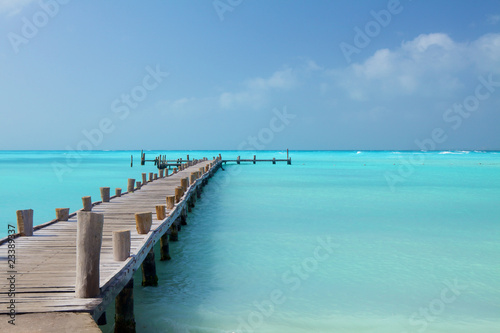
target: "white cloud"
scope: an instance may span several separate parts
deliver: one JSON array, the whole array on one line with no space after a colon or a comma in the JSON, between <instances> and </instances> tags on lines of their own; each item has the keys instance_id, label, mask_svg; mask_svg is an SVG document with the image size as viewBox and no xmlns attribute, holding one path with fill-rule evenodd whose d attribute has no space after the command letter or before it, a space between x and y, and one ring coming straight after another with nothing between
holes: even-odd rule
<instances>
[{"instance_id":1,"label":"white cloud","mask_svg":"<svg viewBox=\"0 0 500 333\"><path fill-rule=\"evenodd\" d=\"M491 25L496 25L499 21L500 23L500 15L498 14L494 15L488 15L487 18L487 23Z\"/></svg>"},{"instance_id":2,"label":"white cloud","mask_svg":"<svg viewBox=\"0 0 500 333\"><path fill-rule=\"evenodd\" d=\"M0 0L0 13L9 13L7 14L11 16L18 13L25 7L31 3L35 1L36 0Z\"/></svg>"},{"instance_id":3,"label":"white cloud","mask_svg":"<svg viewBox=\"0 0 500 333\"><path fill-rule=\"evenodd\" d=\"M219 95L219 106L224 109L234 109L240 107L249 107L255 109L263 107L268 99L268 95L273 92L290 90L298 86L297 74L290 68L286 68L275 72L268 78L253 78L245 81L242 90L237 92L224 92Z\"/></svg>"},{"instance_id":4,"label":"white cloud","mask_svg":"<svg viewBox=\"0 0 500 333\"><path fill-rule=\"evenodd\" d=\"M416 94L427 96L453 93L469 84L469 80L481 75L500 72L500 34L491 34L485 35L470 43L461 43L453 41L447 34L439 33L423 34L410 41L404 41L399 47L392 49L380 49L362 63L355 63L343 70L330 71L337 85L344 88L352 100L368 100L372 98L378 98L399 97L407 95Z\"/></svg>"}]
</instances>

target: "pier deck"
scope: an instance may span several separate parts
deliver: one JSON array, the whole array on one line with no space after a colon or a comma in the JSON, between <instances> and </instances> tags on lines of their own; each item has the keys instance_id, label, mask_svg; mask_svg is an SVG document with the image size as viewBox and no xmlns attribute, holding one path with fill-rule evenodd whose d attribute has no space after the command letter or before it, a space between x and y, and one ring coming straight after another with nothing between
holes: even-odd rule
<instances>
[{"instance_id":1,"label":"pier deck","mask_svg":"<svg viewBox=\"0 0 500 333\"><path fill-rule=\"evenodd\" d=\"M148 183L132 193L125 193L120 197L112 197L110 202L93 204L92 212L104 214L104 222L100 262L100 295L95 298L75 298L77 217L72 214L68 221L58 221L34 231L33 236L15 238L16 263L13 273L8 272L7 255L8 243L0 244L0 263L3 267L0 271L0 331L4 332L13 326L7 324L8 318L8 307L11 298L7 296L9 289L9 275L15 274L15 295L16 315L35 313L60 312L87 312L96 320L105 310L106 306L110 304L139 267L152 247L176 220L186 206L189 198L209 175L215 171L221 161L202 161L181 171ZM165 205L166 195L174 195L176 187L180 185L181 178L189 177L192 172L197 171L211 162L215 162L212 168L191 184L179 203L172 209L167 211L166 219L160 221L156 219L155 205ZM113 260L112 237L113 230L131 230L131 255L126 261L117 261ZM153 211L153 223L149 234L138 234L136 228L135 213Z\"/></svg>"}]
</instances>

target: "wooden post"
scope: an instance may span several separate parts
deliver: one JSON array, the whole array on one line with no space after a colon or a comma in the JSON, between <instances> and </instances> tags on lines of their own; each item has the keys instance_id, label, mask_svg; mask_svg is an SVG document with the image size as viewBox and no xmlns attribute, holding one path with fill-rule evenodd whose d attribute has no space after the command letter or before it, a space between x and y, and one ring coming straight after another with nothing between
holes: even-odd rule
<instances>
[{"instance_id":1,"label":"wooden post","mask_svg":"<svg viewBox=\"0 0 500 333\"><path fill-rule=\"evenodd\" d=\"M240 156L238 156L237 159L237 164L240 164Z\"/></svg>"},{"instance_id":2,"label":"wooden post","mask_svg":"<svg viewBox=\"0 0 500 333\"><path fill-rule=\"evenodd\" d=\"M18 232L23 236L32 236L33 234L33 209L29 209L25 210L16 210L17 220Z\"/></svg>"},{"instance_id":3,"label":"wooden post","mask_svg":"<svg viewBox=\"0 0 500 333\"><path fill-rule=\"evenodd\" d=\"M164 178L164 169L159 169L159 176L160 178Z\"/></svg>"},{"instance_id":4,"label":"wooden post","mask_svg":"<svg viewBox=\"0 0 500 333\"><path fill-rule=\"evenodd\" d=\"M175 223L171 225L169 229L170 229L170 233L169 238L170 241L178 241L178 227Z\"/></svg>"},{"instance_id":5,"label":"wooden post","mask_svg":"<svg viewBox=\"0 0 500 333\"><path fill-rule=\"evenodd\" d=\"M102 214L84 211L77 211L77 218L76 253L76 272L75 297L80 298L93 298L99 295L100 291L99 284L99 270L100 256L104 218Z\"/></svg>"},{"instance_id":6,"label":"wooden post","mask_svg":"<svg viewBox=\"0 0 500 333\"><path fill-rule=\"evenodd\" d=\"M110 198L110 187L100 187L100 190L102 202L109 202Z\"/></svg>"},{"instance_id":7,"label":"wooden post","mask_svg":"<svg viewBox=\"0 0 500 333\"><path fill-rule=\"evenodd\" d=\"M115 191L115 196L117 197L121 197L121 195L122 189L120 188L116 188Z\"/></svg>"},{"instance_id":8,"label":"wooden post","mask_svg":"<svg viewBox=\"0 0 500 333\"><path fill-rule=\"evenodd\" d=\"M175 167L174 166L173 171L174 174L177 173L177 167Z\"/></svg>"},{"instance_id":9,"label":"wooden post","mask_svg":"<svg viewBox=\"0 0 500 333\"><path fill-rule=\"evenodd\" d=\"M165 205L156 205L156 210L157 220L161 221L165 219L166 215L165 210Z\"/></svg>"},{"instance_id":10,"label":"wooden post","mask_svg":"<svg viewBox=\"0 0 500 333\"><path fill-rule=\"evenodd\" d=\"M158 173L154 173L153 178L155 180L159 179L158 178Z\"/></svg>"},{"instance_id":11,"label":"wooden post","mask_svg":"<svg viewBox=\"0 0 500 333\"><path fill-rule=\"evenodd\" d=\"M288 158L287 163L289 165L291 165L291 158Z\"/></svg>"},{"instance_id":12,"label":"wooden post","mask_svg":"<svg viewBox=\"0 0 500 333\"><path fill-rule=\"evenodd\" d=\"M188 197L187 204L187 208L188 212L192 212L192 206L193 208L192 201L193 200L192 197L190 197L189 199Z\"/></svg>"},{"instance_id":13,"label":"wooden post","mask_svg":"<svg viewBox=\"0 0 500 333\"><path fill-rule=\"evenodd\" d=\"M142 286L157 286L158 284L158 278L156 272L155 260L154 249L152 246L151 249L144 260L141 266L143 279L142 280Z\"/></svg>"},{"instance_id":14,"label":"wooden post","mask_svg":"<svg viewBox=\"0 0 500 333\"><path fill-rule=\"evenodd\" d=\"M135 179L131 179L129 178L128 180L127 191L130 193L134 191Z\"/></svg>"},{"instance_id":15,"label":"wooden post","mask_svg":"<svg viewBox=\"0 0 500 333\"><path fill-rule=\"evenodd\" d=\"M183 192L186 192L189 186L189 180L186 176L186 178L182 178L181 181L181 187L183 188Z\"/></svg>"},{"instance_id":16,"label":"wooden post","mask_svg":"<svg viewBox=\"0 0 500 333\"><path fill-rule=\"evenodd\" d=\"M170 260L171 258L169 252L168 234L166 233L162 235L160 239L160 245L161 261Z\"/></svg>"},{"instance_id":17,"label":"wooden post","mask_svg":"<svg viewBox=\"0 0 500 333\"><path fill-rule=\"evenodd\" d=\"M289 150L287 148L287 161L289 158Z\"/></svg>"},{"instance_id":18,"label":"wooden post","mask_svg":"<svg viewBox=\"0 0 500 333\"><path fill-rule=\"evenodd\" d=\"M149 182L152 182L153 180L153 172L150 172L149 175Z\"/></svg>"},{"instance_id":19,"label":"wooden post","mask_svg":"<svg viewBox=\"0 0 500 333\"><path fill-rule=\"evenodd\" d=\"M275 164L276 164L276 158L273 158L273 159L272 163Z\"/></svg>"},{"instance_id":20,"label":"wooden post","mask_svg":"<svg viewBox=\"0 0 500 333\"><path fill-rule=\"evenodd\" d=\"M165 173L165 177L168 177L168 169L164 169Z\"/></svg>"},{"instance_id":21,"label":"wooden post","mask_svg":"<svg viewBox=\"0 0 500 333\"><path fill-rule=\"evenodd\" d=\"M133 167L133 155L131 155L131 162L130 166Z\"/></svg>"},{"instance_id":22,"label":"wooden post","mask_svg":"<svg viewBox=\"0 0 500 333\"><path fill-rule=\"evenodd\" d=\"M196 178L196 173L194 172L193 171L190 175L190 183L193 184L195 182L197 177Z\"/></svg>"},{"instance_id":23,"label":"wooden post","mask_svg":"<svg viewBox=\"0 0 500 333\"><path fill-rule=\"evenodd\" d=\"M83 198L82 196L83 210L84 211L91 211L92 207L92 205L91 196L84 196Z\"/></svg>"},{"instance_id":24,"label":"wooden post","mask_svg":"<svg viewBox=\"0 0 500 333\"><path fill-rule=\"evenodd\" d=\"M197 198L201 198L201 188L203 187L199 186L196 191Z\"/></svg>"},{"instance_id":25,"label":"wooden post","mask_svg":"<svg viewBox=\"0 0 500 333\"><path fill-rule=\"evenodd\" d=\"M256 155L254 155L253 160L253 164L256 164Z\"/></svg>"},{"instance_id":26,"label":"wooden post","mask_svg":"<svg viewBox=\"0 0 500 333\"><path fill-rule=\"evenodd\" d=\"M56 208L56 219L60 221L68 221L69 217L69 212L70 208Z\"/></svg>"},{"instance_id":27,"label":"wooden post","mask_svg":"<svg viewBox=\"0 0 500 333\"><path fill-rule=\"evenodd\" d=\"M146 184L147 173L146 175L146 173L142 173L142 184Z\"/></svg>"},{"instance_id":28,"label":"wooden post","mask_svg":"<svg viewBox=\"0 0 500 333\"><path fill-rule=\"evenodd\" d=\"M142 182L138 181L136 183L136 190L140 190L141 188L141 183Z\"/></svg>"},{"instance_id":29,"label":"wooden post","mask_svg":"<svg viewBox=\"0 0 500 333\"><path fill-rule=\"evenodd\" d=\"M187 225L187 213L186 209L184 209L181 211L180 218L180 225ZM189 202L187 206L189 207Z\"/></svg>"},{"instance_id":30,"label":"wooden post","mask_svg":"<svg viewBox=\"0 0 500 333\"><path fill-rule=\"evenodd\" d=\"M146 234L150 231L152 223L152 212L144 212L140 213L136 213L135 215L136 225L137 232L140 234Z\"/></svg>"},{"instance_id":31,"label":"wooden post","mask_svg":"<svg viewBox=\"0 0 500 333\"><path fill-rule=\"evenodd\" d=\"M166 208L171 210L172 209L174 208L175 202L175 198L176 198L174 194L174 196L170 195L168 196L166 196Z\"/></svg>"},{"instance_id":32,"label":"wooden post","mask_svg":"<svg viewBox=\"0 0 500 333\"><path fill-rule=\"evenodd\" d=\"M221 159L221 155L220 153L218 157L219 159L220 161Z\"/></svg>"},{"instance_id":33,"label":"wooden post","mask_svg":"<svg viewBox=\"0 0 500 333\"><path fill-rule=\"evenodd\" d=\"M135 327L136 325L134 317L134 313L133 308L134 308L133 295L133 279L132 277L115 299L115 324L114 333L136 333Z\"/></svg>"},{"instance_id":34,"label":"wooden post","mask_svg":"<svg viewBox=\"0 0 500 333\"><path fill-rule=\"evenodd\" d=\"M113 245L113 257L115 261L124 261L130 256L131 240L131 235L130 230L123 230L121 231L113 231L112 235Z\"/></svg>"},{"instance_id":35,"label":"wooden post","mask_svg":"<svg viewBox=\"0 0 500 333\"><path fill-rule=\"evenodd\" d=\"M183 188L179 186L175 188L175 203L179 203L181 198L183 194L182 191L183 193Z\"/></svg>"}]
</instances>

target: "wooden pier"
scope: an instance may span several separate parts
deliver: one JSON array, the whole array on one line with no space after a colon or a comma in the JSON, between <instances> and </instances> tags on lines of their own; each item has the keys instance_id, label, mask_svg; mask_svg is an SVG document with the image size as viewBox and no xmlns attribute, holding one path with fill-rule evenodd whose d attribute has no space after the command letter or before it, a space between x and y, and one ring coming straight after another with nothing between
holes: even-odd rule
<instances>
[{"instance_id":1,"label":"wooden pier","mask_svg":"<svg viewBox=\"0 0 500 333\"><path fill-rule=\"evenodd\" d=\"M154 284L157 280L154 270L155 260L151 254L154 243L161 241L162 259L169 259L168 242L177 240L178 232L186 222L187 211L191 209L208 179L220 166L222 160L218 157L213 160L196 160L178 164L173 173L167 176L161 168L160 174L149 174L149 180L138 182L130 178L128 191L121 194L121 189L116 189L115 196L109 196L109 188L101 188L102 201L91 202L89 197L81 198L84 208L70 215L67 208L57 210L57 219L35 228L29 225L30 211L18 211L18 221L26 236L17 234L0 240L0 332L31 332L34 328L38 332L56 332L69 330L75 332L101 332L90 318L97 322L103 320L106 307L117 299L117 314L121 332L132 332L133 310L128 305L131 299L131 279L135 271L143 267L143 284ZM91 260L84 256L96 250L98 261L98 288L95 296L89 284L96 272L90 272ZM15 261L9 270L7 252L15 247ZM13 303L15 326L8 323L11 317ZM100 246L90 246L95 240ZM95 233L98 238L87 235Z\"/></svg>"}]
</instances>

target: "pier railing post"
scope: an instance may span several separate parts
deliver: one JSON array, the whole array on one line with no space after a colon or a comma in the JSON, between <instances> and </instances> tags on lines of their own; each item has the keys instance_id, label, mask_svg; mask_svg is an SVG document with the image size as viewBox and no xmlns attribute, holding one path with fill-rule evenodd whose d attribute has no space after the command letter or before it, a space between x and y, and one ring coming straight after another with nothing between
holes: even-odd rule
<instances>
[{"instance_id":1,"label":"pier railing post","mask_svg":"<svg viewBox=\"0 0 500 333\"><path fill-rule=\"evenodd\" d=\"M130 256L131 240L131 235L130 230L123 230L121 231L113 231L112 235L113 245L113 257L115 261L124 261Z\"/></svg>"},{"instance_id":2,"label":"pier railing post","mask_svg":"<svg viewBox=\"0 0 500 333\"><path fill-rule=\"evenodd\" d=\"M130 193L134 191L135 181L135 179L130 179L129 177L127 187L127 191Z\"/></svg>"},{"instance_id":3,"label":"pier railing post","mask_svg":"<svg viewBox=\"0 0 500 333\"><path fill-rule=\"evenodd\" d=\"M119 294L115 297L115 324L114 333L136 333L135 327L136 325L135 321L134 316L133 287L133 279L132 277Z\"/></svg>"},{"instance_id":4,"label":"pier railing post","mask_svg":"<svg viewBox=\"0 0 500 333\"><path fill-rule=\"evenodd\" d=\"M166 215L165 209L165 205L156 205L155 209L156 209L157 220L159 220L161 221L165 219Z\"/></svg>"},{"instance_id":5,"label":"pier railing post","mask_svg":"<svg viewBox=\"0 0 500 333\"><path fill-rule=\"evenodd\" d=\"M144 184L145 186L147 179L146 181L147 175L146 173L142 173L142 184Z\"/></svg>"},{"instance_id":6,"label":"pier railing post","mask_svg":"<svg viewBox=\"0 0 500 333\"><path fill-rule=\"evenodd\" d=\"M163 261L172 259L169 253L169 244L168 239L169 237L167 233L166 233L162 235L160 239L160 250L161 256L160 260Z\"/></svg>"},{"instance_id":7,"label":"pier railing post","mask_svg":"<svg viewBox=\"0 0 500 333\"><path fill-rule=\"evenodd\" d=\"M179 186L175 188L175 203L179 203L181 198L183 194L183 188L180 186Z\"/></svg>"},{"instance_id":8,"label":"pier railing post","mask_svg":"<svg viewBox=\"0 0 500 333\"><path fill-rule=\"evenodd\" d=\"M23 236L32 236L33 234L33 209L28 209L26 210L17 210L16 212L17 218L18 232Z\"/></svg>"},{"instance_id":9,"label":"pier railing post","mask_svg":"<svg viewBox=\"0 0 500 333\"><path fill-rule=\"evenodd\" d=\"M100 187L100 190L102 202L109 202L110 198L110 187Z\"/></svg>"},{"instance_id":10,"label":"pier railing post","mask_svg":"<svg viewBox=\"0 0 500 333\"><path fill-rule=\"evenodd\" d=\"M142 280L142 286L157 286L158 284L158 278L156 272L155 260L154 249L152 246L151 249L144 260L141 266L143 279Z\"/></svg>"},{"instance_id":11,"label":"pier railing post","mask_svg":"<svg viewBox=\"0 0 500 333\"><path fill-rule=\"evenodd\" d=\"M83 198L82 196L83 211L91 211L92 209L92 203L91 196L84 196Z\"/></svg>"},{"instance_id":12,"label":"pier railing post","mask_svg":"<svg viewBox=\"0 0 500 333\"><path fill-rule=\"evenodd\" d=\"M164 169L159 169L159 176L160 178L164 178Z\"/></svg>"},{"instance_id":13,"label":"pier railing post","mask_svg":"<svg viewBox=\"0 0 500 333\"><path fill-rule=\"evenodd\" d=\"M56 208L56 219L60 221L68 221L69 216L69 212L70 208Z\"/></svg>"},{"instance_id":14,"label":"pier railing post","mask_svg":"<svg viewBox=\"0 0 500 333\"><path fill-rule=\"evenodd\" d=\"M115 191L115 196L117 197L121 197L121 195L122 189L120 188L116 188Z\"/></svg>"},{"instance_id":15,"label":"pier railing post","mask_svg":"<svg viewBox=\"0 0 500 333\"><path fill-rule=\"evenodd\" d=\"M150 231L152 223L152 212L144 212L140 213L136 213L135 216L136 223L136 227L138 234L146 234Z\"/></svg>"},{"instance_id":16,"label":"pier railing post","mask_svg":"<svg viewBox=\"0 0 500 333\"><path fill-rule=\"evenodd\" d=\"M174 208L175 202L175 196L169 195L170 196L166 196L166 208L171 210L172 209Z\"/></svg>"},{"instance_id":17,"label":"pier railing post","mask_svg":"<svg viewBox=\"0 0 500 333\"><path fill-rule=\"evenodd\" d=\"M153 172L150 172L149 175L149 182L152 182L153 180Z\"/></svg>"},{"instance_id":18,"label":"pier railing post","mask_svg":"<svg viewBox=\"0 0 500 333\"><path fill-rule=\"evenodd\" d=\"M136 190L140 190L141 188L141 184L143 184L139 181L137 181L136 184Z\"/></svg>"},{"instance_id":19,"label":"pier railing post","mask_svg":"<svg viewBox=\"0 0 500 333\"><path fill-rule=\"evenodd\" d=\"M92 298L100 294L99 285L99 268L104 216L96 213L83 211L78 211L77 216L76 258L76 274L75 293L77 298Z\"/></svg>"}]
</instances>

